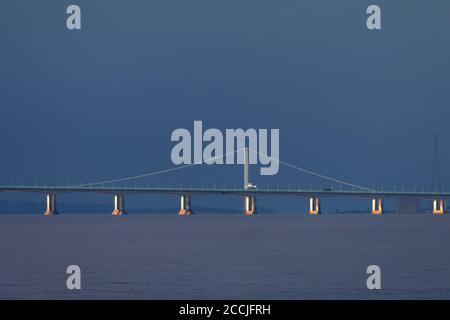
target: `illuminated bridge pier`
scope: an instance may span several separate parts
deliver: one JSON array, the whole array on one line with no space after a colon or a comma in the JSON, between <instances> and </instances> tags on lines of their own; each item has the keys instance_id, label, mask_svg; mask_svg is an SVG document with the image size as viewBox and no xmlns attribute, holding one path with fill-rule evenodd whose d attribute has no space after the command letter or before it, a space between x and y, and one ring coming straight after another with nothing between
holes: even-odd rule
<instances>
[{"instance_id":1,"label":"illuminated bridge pier","mask_svg":"<svg viewBox=\"0 0 450 320\"><path fill-rule=\"evenodd\" d=\"M244 213L246 216L250 216L255 214L257 213L256 208L256 197L254 196L246 195L244 198Z\"/></svg>"},{"instance_id":2,"label":"illuminated bridge pier","mask_svg":"<svg viewBox=\"0 0 450 320\"><path fill-rule=\"evenodd\" d=\"M124 195L122 194L115 193L114 196L114 210L112 211L112 215L118 216L122 215L126 215L126 212L124 208Z\"/></svg>"},{"instance_id":3,"label":"illuminated bridge pier","mask_svg":"<svg viewBox=\"0 0 450 320\"><path fill-rule=\"evenodd\" d=\"M181 195L180 204L180 209L178 213L178 215L190 215L193 213L191 207L191 200L189 195L185 195L183 194Z\"/></svg>"},{"instance_id":4,"label":"illuminated bridge pier","mask_svg":"<svg viewBox=\"0 0 450 320\"><path fill-rule=\"evenodd\" d=\"M378 198L372 198L372 215L379 215L383 214L383 201L381 197L376 197Z\"/></svg>"},{"instance_id":5,"label":"illuminated bridge pier","mask_svg":"<svg viewBox=\"0 0 450 320\"><path fill-rule=\"evenodd\" d=\"M310 205L309 212L307 212L311 215L317 215L321 213L320 205L320 201L318 196L313 196L311 197L310 198Z\"/></svg>"},{"instance_id":6,"label":"illuminated bridge pier","mask_svg":"<svg viewBox=\"0 0 450 320\"><path fill-rule=\"evenodd\" d=\"M442 199L433 199L432 213L435 215L441 215L445 214L445 201Z\"/></svg>"},{"instance_id":7,"label":"illuminated bridge pier","mask_svg":"<svg viewBox=\"0 0 450 320\"><path fill-rule=\"evenodd\" d=\"M46 209L44 213L45 216L48 216L55 215L59 214L56 208L56 195L53 193L47 193L46 196Z\"/></svg>"}]
</instances>

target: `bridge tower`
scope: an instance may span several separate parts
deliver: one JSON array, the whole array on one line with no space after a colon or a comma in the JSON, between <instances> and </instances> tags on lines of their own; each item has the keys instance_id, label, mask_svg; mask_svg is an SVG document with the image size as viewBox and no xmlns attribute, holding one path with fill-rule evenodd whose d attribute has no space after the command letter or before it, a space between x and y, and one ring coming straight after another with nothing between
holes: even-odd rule
<instances>
[{"instance_id":1,"label":"bridge tower","mask_svg":"<svg viewBox=\"0 0 450 320\"><path fill-rule=\"evenodd\" d=\"M47 193L46 196L46 209L44 213L45 216L57 215L59 214L56 208L56 195L53 193Z\"/></svg>"},{"instance_id":2,"label":"bridge tower","mask_svg":"<svg viewBox=\"0 0 450 320\"><path fill-rule=\"evenodd\" d=\"M247 147L246 147L244 151L244 190L248 190L251 188L255 188L253 184L249 182L249 151ZM247 215L252 215L256 214L256 200L255 196L246 194L244 198L244 214Z\"/></svg>"}]
</instances>

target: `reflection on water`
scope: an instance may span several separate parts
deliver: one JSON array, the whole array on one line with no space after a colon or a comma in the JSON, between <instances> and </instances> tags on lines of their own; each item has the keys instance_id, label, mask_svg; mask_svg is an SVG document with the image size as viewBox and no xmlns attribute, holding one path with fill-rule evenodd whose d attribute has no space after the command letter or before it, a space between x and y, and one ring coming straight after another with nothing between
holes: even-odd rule
<instances>
[{"instance_id":1,"label":"reflection on water","mask_svg":"<svg viewBox=\"0 0 450 320\"><path fill-rule=\"evenodd\" d=\"M273 214L248 217L237 215L199 215L183 217L172 215L133 215L118 217L107 215L64 215L49 217L38 215L0 215L0 298L17 298L190 299L313 299L384 298L450 298L450 217L440 217L424 214L374 216L355 214L339 214L318 216ZM66 267L72 264L80 265L82 272L82 291L70 291L66 289ZM369 291L366 287L366 267L371 264L380 265L382 273L382 291Z\"/></svg>"}]
</instances>

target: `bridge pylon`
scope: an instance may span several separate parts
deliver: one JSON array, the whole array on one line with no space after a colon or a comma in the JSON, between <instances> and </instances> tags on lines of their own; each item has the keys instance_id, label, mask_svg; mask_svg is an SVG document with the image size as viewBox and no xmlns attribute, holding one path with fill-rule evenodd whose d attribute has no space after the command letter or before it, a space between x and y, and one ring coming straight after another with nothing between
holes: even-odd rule
<instances>
[{"instance_id":1,"label":"bridge pylon","mask_svg":"<svg viewBox=\"0 0 450 320\"><path fill-rule=\"evenodd\" d=\"M191 202L190 195L181 194L180 205L180 209L178 213L178 215L190 215L193 213L191 207Z\"/></svg>"},{"instance_id":2,"label":"bridge pylon","mask_svg":"<svg viewBox=\"0 0 450 320\"><path fill-rule=\"evenodd\" d=\"M122 194L115 193L114 196L114 210L112 211L112 215L118 216L127 214L125 209L124 208L124 195Z\"/></svg>"},{"instance_id":3,"label":"bridge pylon","mask_svg":"<svg viewBox=\"0 0 450 320\"><path fill-rule=\"evenodd\" d=\"M372 215L379 215L383 214L383 202L381 197L376 197L378 198L372 198Z\"/></svg>"},{"instance_id":4,"label":"bridge pylon","mask_svg":"<svg viewBox=\"0 0 450 320\"><path fill-rule=\"evenodd\" d=\"M46 196L46 209L44 213L45 216L58 215L59 213L56 208L56 195L53 193L47 193Z\"/></svg>"}]
</instances>

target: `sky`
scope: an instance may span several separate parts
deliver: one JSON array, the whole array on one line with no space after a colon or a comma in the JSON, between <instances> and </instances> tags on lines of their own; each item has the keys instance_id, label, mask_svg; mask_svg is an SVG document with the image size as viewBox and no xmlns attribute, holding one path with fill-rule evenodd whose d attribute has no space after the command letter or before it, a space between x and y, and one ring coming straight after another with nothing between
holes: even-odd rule
<instances>
[{"instance_id":1,"label":"sky","mask_svg":"<svg viewBox=\"0 0 450 320\"><path fill-rule=\"evenodd\" d=\"M72 1L51 0L33 1L2 1L0 15L0 184L20 183L74 183L106 180L151 172L172 167L170 134L176 128L192 129L194 120L202 120L205 128L280 128L280 160L360 185L383 186L430 187L433 161L433 134L439 134L439 160L443 189L450 188L450 133L448 129L450 110L450 2L442 0L379 1L351 0L341 1L321 0L293 1L238 0ZM282 166L278 175L260 178L252 168L253 178L260 184L314 184L326 185L327 181L317 181ZM219 180L225 169L220 167L194 169L182 181L212 183L209 177ZM382 12L382 30L371 31L366 28L366 8L372 4L380 5ZM70 31L66 28L66 9L71 3L81 6L82 29ZM241 184L242 168L228 166L227 182ZM175 175L168 178L161 177L161 183L178 180Z\"/></svg>"}]
</instances>

